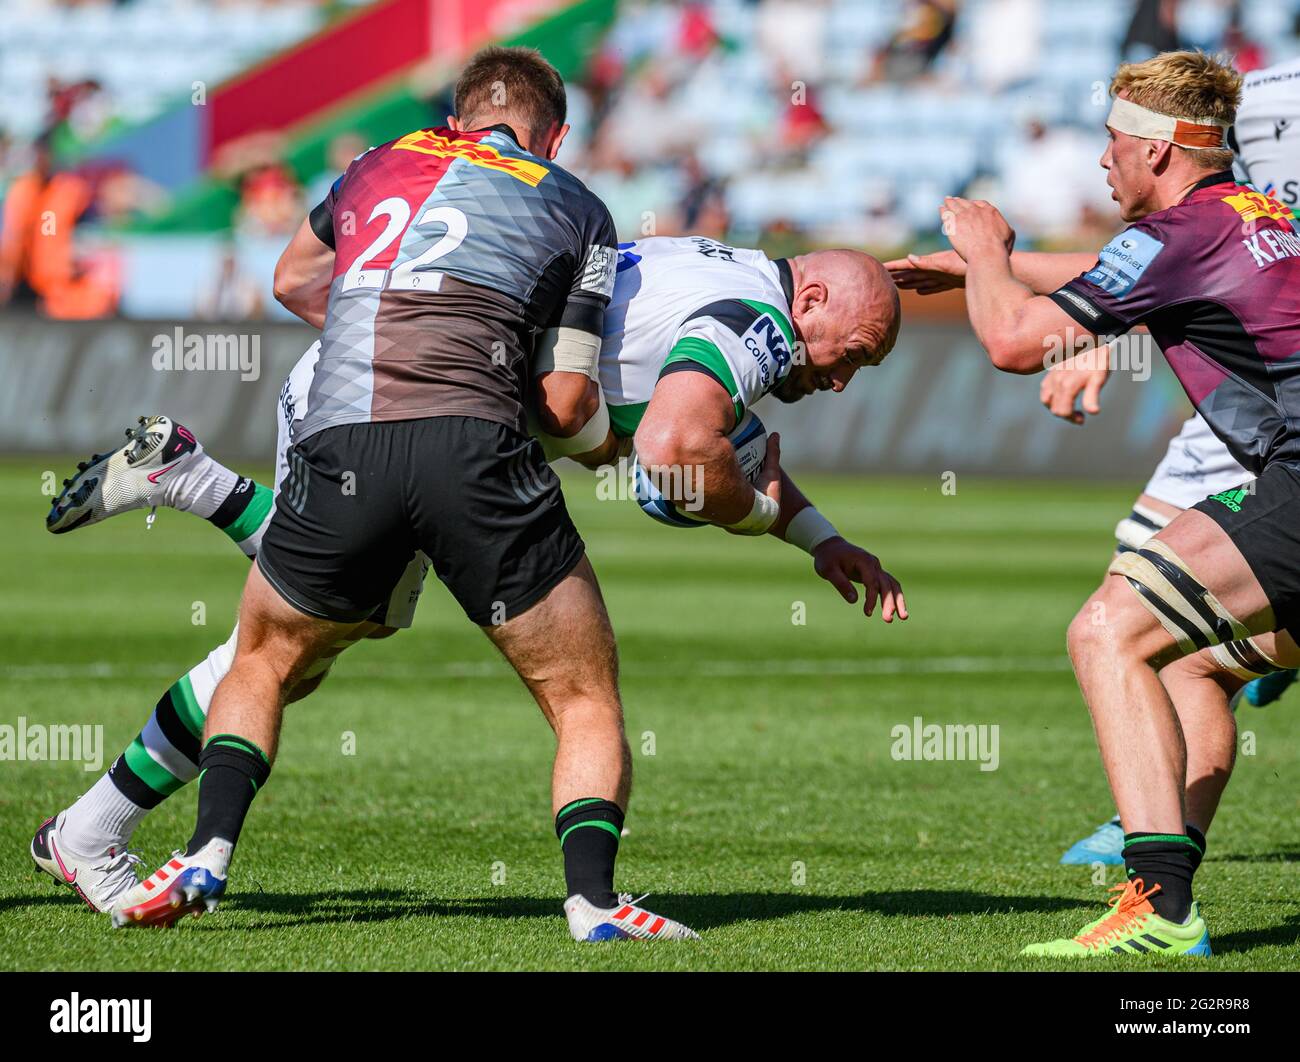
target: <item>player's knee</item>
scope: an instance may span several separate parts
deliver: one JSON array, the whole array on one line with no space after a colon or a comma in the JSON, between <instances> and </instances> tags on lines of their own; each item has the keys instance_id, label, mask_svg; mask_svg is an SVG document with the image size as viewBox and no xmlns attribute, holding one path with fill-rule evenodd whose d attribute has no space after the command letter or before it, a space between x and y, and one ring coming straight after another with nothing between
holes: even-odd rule
<instances>
[{"instance_id":1,"label":"player's knee","mask_svg":"<svg viewBox=\"0 0 1300 1062\"><path fill-rule=\"evenodd\" d=\"M557 732L571 732L575 730L606 731L617 731L625 747L624 724L621 702L616 693L585 691L569 691L553 690L548 700L550 712L555 722Z\"/></svg>"},{"instance_id":2,"label":"player's knee","mask_svg":"<svg viewBox=\"0 0 1300 1062\"><path fill-rule=\"evenodd\" d=\"M1131 657L1145 658L1143 650L1146 633L1154 627L1151 619L1134 597L1121 585L1110 579L1093 594L1072 620L1067 631L1067 649L1077 671L1079 666L1100 661L1114 662Z\"/></svg>"},{"instance_id":3,"label":"player's knee","mask_svg":"<svg viewBox=\"0 0 1300 1062\"><path fill-rule=\"evenodd\" d=\"M1070 658L1076 665L1106 648L1107 634L1099 618L1105 614L1097 607L1101 603L1095 594L1075 616L1069 625L1066 637L1067 648Z\"/></svg>"}]
</instances>

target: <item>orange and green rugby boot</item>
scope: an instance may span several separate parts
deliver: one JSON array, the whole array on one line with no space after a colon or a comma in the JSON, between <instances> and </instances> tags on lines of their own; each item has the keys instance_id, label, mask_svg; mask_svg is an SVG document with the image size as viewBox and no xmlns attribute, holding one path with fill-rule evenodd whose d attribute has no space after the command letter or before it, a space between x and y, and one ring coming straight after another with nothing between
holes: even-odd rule
<instances>
[{"instance_id":1,"label":"orange and green rugby boot","mask_svg":"<svg viewBox=\"0 0 1300 1062\"><path fill-rule=\"evenodd\" d=\"M1112 954L1148 954L1208 956L1212 954L1207 925L1200 914L1198 905L1193 901L1187 921L1179 925L1156 914L1149 898L1160 890L1159 884L1147 891L1141 878L1114 885L1111 891L1121 894L1109 902L1110 912L1083 928L1075 937L1028 945L1022 950L1021 955L1057 957L1108 956Z\"/></svg>"}]
</instances>

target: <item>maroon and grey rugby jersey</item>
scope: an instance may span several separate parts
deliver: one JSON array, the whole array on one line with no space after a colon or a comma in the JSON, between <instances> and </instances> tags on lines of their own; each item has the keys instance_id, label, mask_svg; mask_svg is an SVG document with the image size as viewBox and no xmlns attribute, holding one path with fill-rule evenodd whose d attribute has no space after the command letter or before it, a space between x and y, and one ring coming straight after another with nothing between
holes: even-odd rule
<instances>
[{"instance_id":1,"label":"maroon and grey rugby jersey","mask_svg":"<svg viewBox=\"0 0 1300 1062\"><path fill-rule=\"evenodd\" d=\"M308 398L308 412L294 433L297 440L334 425L457 415L477 417L523 429L528 364L537 334L546 327L567 326L599 335L615 277L617 239L604 203L558 165L524 151L507 125L465 133L441 128L421 129L358 156L311 215L313 231L337 252L320 355Z\"/></svg>"},{"instance_id":2,"label":"maroon and grey rugby jersey","mask_svg":"<svg viewBox=\"0 0 1300 1062\"><path fill-rule=\"evenodd\" d=\"M1300 237L1292 213L1274 198L1240 183L1226 172L1202 179L1179 204L1147 216L1109 241L1091 270L1064 285L1050 297L1083 327L1101 338L1122 334L1140 324L1146 325L1195 406L1239 463L1256 475L1274 460L1300 466Z\"/></svg>"}]
</instances>

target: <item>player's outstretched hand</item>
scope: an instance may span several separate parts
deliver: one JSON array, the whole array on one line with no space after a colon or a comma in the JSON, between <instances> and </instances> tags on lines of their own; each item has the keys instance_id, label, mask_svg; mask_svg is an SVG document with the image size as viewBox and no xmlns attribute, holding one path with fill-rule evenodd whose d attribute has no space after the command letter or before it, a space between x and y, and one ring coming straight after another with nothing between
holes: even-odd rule
<instances>
[{"instance_id":1,"label":"player's outstretched hand","mask_svg":"<svg viewBox=\"0 0 1300 1062\"><path fill-rule=\"evenodd\" d=\"M968 262L976 255L994 250L1000 245L1009 256L1014 246L1015 233L997 208L985 200L968 200L960 197L948 196L940 207L943 231L958 255Z\"/></svg>"},{"instance_id":2,"label":"player's outstretched hand","mask_svg":"<svg viewBox=\"0 0 1300 1062\"><path fill-rule=\"evenodd\" d=\"M965 287L966 263L955 251L948 250L926 255L909 254L906 258L892 260L884 263L899 289L918 291L922 296Z\"/></svg>"},{"instance_id":3,"label":"player's outstretched hand","mask_svg":"<svg viewBox=\"0 0 1300 1062\"><path fill-rule=\"evenodd\" d=\"M879 598L882 619L889 624L896 616L903 621L909 617L900 583L882 569L876 557L839 536L824 541L813 550L814 566L817 575L831 583L850 604L857 602L858 592L853 583L861 583L864 589L864 614L870 617Z\"/></svg>"},{"instance_id":4,"label":"player's outstretched hand","mask_svg":"<svg viewBox=\"0 0 1300 1062\"><path fill-rule=\"evenodd\" d=\"M1043 375L1040 391L1040 401L1053 415L1076 425L1083 425L1086 415L1100 414L1100 394L1110 375L1105 349L1086 352L1052 366ZM1082 394L1081 409L1076 409L1076 400Z\"/></svg>"}]
</instances>

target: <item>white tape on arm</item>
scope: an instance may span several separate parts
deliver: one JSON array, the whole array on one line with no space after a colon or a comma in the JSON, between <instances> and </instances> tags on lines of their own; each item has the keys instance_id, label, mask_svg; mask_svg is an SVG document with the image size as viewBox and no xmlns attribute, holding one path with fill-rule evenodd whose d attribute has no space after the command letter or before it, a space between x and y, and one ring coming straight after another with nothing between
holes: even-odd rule
<instances>
[{"instance_id":1,"label":"white tape on arm","mask_svg":"<svg viewBox=\"0 0 1300 1062\"><path fill-rule=\"evenodd\" d=\"M780 509L779 502L755 490L753 506L747 517L735 523L727 525L729 529L741 535L756 536L766 533L778 518Z\"/></svg>"},{"instance_id":2,"label":"white tape on arm","mask_svg":"<svg viewBox=\"0 0 1300 1062\"><path fill-rule=\"evenodd\" d=\"M598 409L586 423L574 436L563 438L552 436L539 432L538 436L549 459L561 456L569 456L586 453L595 449L605 443L610 429L609 415L603 392L598 389Z\"/></svg>"},{"instance_id":3,"label":"white tape on arm","mask_svg":"<svg viewBox=\"0 0 1300 1062\"><path fill-rule=\"evenodd\" d=\"M840 534L834 526L812 506L810 505L799 511L790 521L785 531L785 540L811 554L821 543Z\"/></svg>"},{"instance_id":4,"label":"white tape on arm","mask_svg":"<svg viewBox=\"0 0 1300 1062\"><path fill-rule=\"evenodd\" d=\"M581 373L594 381L597 377L597 368L601 343L599 336L573 328L559 327L545 330L538 340L533 363L533 376L552 371Z\"/></svg>"}]
</instances>

